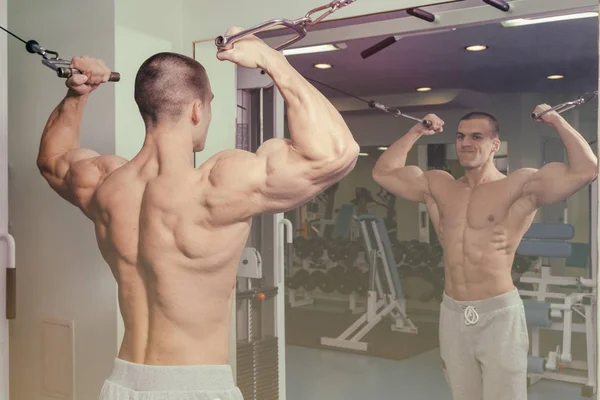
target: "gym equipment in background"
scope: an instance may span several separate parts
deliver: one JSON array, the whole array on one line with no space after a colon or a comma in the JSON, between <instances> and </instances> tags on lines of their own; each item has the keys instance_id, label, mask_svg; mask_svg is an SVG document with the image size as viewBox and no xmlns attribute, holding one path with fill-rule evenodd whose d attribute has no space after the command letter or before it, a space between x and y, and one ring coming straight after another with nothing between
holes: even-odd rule
<instances>
[{"instance_id":1,"label":"gym equipment in background","mask_svg":"<svg viewBox=\"0 0 600 400\"><path fill-rule=\"evenodd\" d=\"M294 271L290 271L286 280L287 292L290 307L301 307L314 304L316 300L321 300L337 302L348 302L350 310L354 313L361 312L360 300L359 296L366 294L367 279L364 264L360 256L362 248L359 242L353 239L353 231L355 207L351 203L341 207L335 220L330 239L323 237L326 225L331 221L310 221L316 227L311 230L315 234L309 238L297 237L294 242L294 255L301 265Z\"/></svg>"},{"instance_id":2,"label":"gym equipment in background","mask_svg":"<svg viewBox=\"0 0 600 400\"><path fill-rule=\"evenodd\" d=\"M582 396L591 397L596 391L596 341L597 327L596 323L597 303L596 291L597 279L595 269L591 279L583 277L552 276L548 258L562 258L568 260L573 257L573 244L567 241L574 237L574 228L568 224L554 223L550 224L533 224L524 237L517 250L519 255L541 257L535 269L540 271L534 276L522 276L520 282L533 285L533 290L518 290L521 296L530 298L524 300L527 321L531 335L531 354L528 359L528 374L531 385L542 379L548 379L582 384ZM562 331L562 342L545 356L539 353L542 330ZM584 360L574 360L572 354L573 333L585 334L586 356ZM581 376L578 371L587 372L586 376ZM578 316L583 322L573 321ZM588 257L584 257L586 262L583 266L587 263Z\"/></svg>"},{"instance_id":3,"label":"gym equipment in background","mask_svg":"<svg viewBox=\"0 0 600 400\"><path fill-rule=\"evenodd\" d=\"M245 248L239 263L237 277L245 280L245 288L236 290L236 298L237 308L245 311L246 323L245 339L238 338L236 349L236 360L238 368L237 379L237 384L244 397L250 399L258 399L255 394L274 396L273 400L278 397L278 338L264 333L262 327L263 323L265 302L273 301L278 293L278 287L264 287L259 283L255 288L252 283L259 282L263 277L262 259L259 252L254 248Z\"/></svg>"},{"instance_id":4,"label":"gym equipment in background","mask_svg":"<svg viewBox=\"0 0 600 400\"><path fill-rule=\"evenodd\" d=\"M391 238L397 237L397 231L396 208L396 196L392 193L388 191L383 188L381 188L377 195L378 198L380 198L386 210L386 215L385 220L387 231Z\"/></svg>"},{"instance_id":5,"label":"gym equipment in background","mask_svg":"<svg viewBox=\"0 0 600 400\"><path fill-rule=\"evenodd\" d=\"M373 215L361 215L359 219L366 253L370 262L369 284L366 309L362 316L337 338L321 337L321 345L361 351L367 351L368 343L361 341L364 336L385 317L390 316L393 322L391 328L395 331L417 334L418 329L406 314L406 301L403 297L403 292L389 238L383 219L379 216Z\"/></svg>"},{"instance_id":6,"label":"gym equipment in background","mask_svg":"<svg viewBox=\"0 0 600 400\"><path fill-rule=\"evenodd\" d=\"M367 189L363 187L355 187L355 198L351 202L356 208L356 212L358 215L369 214L369 205L373 204L385 207L386 205L377 201L373 198L372 193Z\"/></svg>"},{"instance_id":7,"label":"gym equipment in background","mask_svg":"<svg viewBox=\"0 0 600 400\"><path fill-rule=\"evenodd\" d=\"M327 221L331 221L333 217L335 204L335 196L337 191L339 187L339 182L329 187L322 193L317 196L318 200L325 204L325 212L324 219ZM331 238L333 229L334 228L333 224L328 224L321 228L324 229L321 233L322 236L326 238Z\"/></svg>"}]
</instances>

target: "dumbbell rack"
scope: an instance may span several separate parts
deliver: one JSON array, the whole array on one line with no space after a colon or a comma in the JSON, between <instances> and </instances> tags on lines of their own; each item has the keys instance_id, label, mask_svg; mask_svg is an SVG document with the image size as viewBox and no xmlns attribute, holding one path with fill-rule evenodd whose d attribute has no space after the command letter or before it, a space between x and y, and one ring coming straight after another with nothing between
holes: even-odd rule
<instances>
[{"instance_id":1,"label":"dumbbell rack","mask_svg":"<svg viewBox=\"0 0 600 400\"><path fill-rule=\"evenodd\" d=\"M303 288L295 289L287 288L288 299L290 307L295 308L315 305L315 301L321 300L329 302L348 303L348 307L352 314L358 314L364 312L366 309L366 296L362 296L353 291L353 292L347 295L334 291L330 293L326 293L318 288L309 291ZM294 271L294 274L298 270L303 269L311 273L315 271L322 271L322 269L311 267L311 262L308 260L302 260L302 265Z\"/></svg>"},{"instance_id":2,"label":"dumbbell rack","mask_svg":"<svg viewBox=\"0 0 600 400\"><path fill-rule=\"evenodd\" d=\"M336 291L329 293L324 292L317 288L310 290L302 288L295 289L287 287L286 293L290 307L294 308L314 305L316 301L321 300L327 302L348 302L348 307L352 314L359 314L364 312L368 299L367 294L360 294L354 291L350 294L342 294ZM429 314L432 313L436 314L439 309L439 302L434 298L429 301L425 301L414 299L406 298L407 307L413 310L424 312ZM309 274L315 271L323 271L323 269L315 268L310 260L299 257L294 255L297 267L291 271L290 276L301 270L306 270ZM332 267L336 265L336 261L331 261L328 255L328 251L325 250L321 259L313 261L320 264L326 264ZM364 265L358 264L359 269L363 269L368 272L369 267L366 261ZM364 260L364 250L357 255L357 260ZM430 268L426 265L414 266L415 271L421 268ZM440 265L435 268L443 268Z\"/></svg>"},{"instance_id":3,"label":"dumbbell rack","mask_svg":"<svg viewBox=\"0 0 600 400\"><path fill-rule=\"evenodd\" d=\"M389 239L380 233L384 226L382 218L374 215L364 215L360 217L364 243L369 255L370 263L367 309L360 318L359 318L337 337L321 337L321 345L337 348L348 349L356 351L367 351L369 343L361 340L380 322L389 316L392 321L391 330L405 333L418 334L418 329L406 313L406 302L402 294L394 260L390 252L386 252L385 243L389 243Z\"/></svg>"}]
</instances>

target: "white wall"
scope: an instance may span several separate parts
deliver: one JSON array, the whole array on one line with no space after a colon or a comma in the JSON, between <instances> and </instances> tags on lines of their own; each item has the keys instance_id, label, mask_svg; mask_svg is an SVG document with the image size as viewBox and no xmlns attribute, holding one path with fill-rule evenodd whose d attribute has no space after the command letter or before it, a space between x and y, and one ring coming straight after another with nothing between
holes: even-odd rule
<instances>
[{"instance_id":1,"label":"white wall","mask_svg":"<svg viewBox=\"0 0 600 400\"><path fill-rule=\"evenodd\" d=\"M17 319L10 323L11 400L50 399L41 392L42 375L40 330L42 319L49 318L74 322L75 399L91 399L98 395L104 378L109 373L116 351L116 287L110 272L97 249L93 227L76 208L68 204L52 191L37 171L36 160L40 137L48 116L66 93L65 81L56 77L55 73L41 64L41 57L27 53L22 43L10 37L8 56L9 129L9 162L13 165L9 184L10 221L17 244L17 256L19 272L17 288ZM85 54L101 58L110 66L114 66L114 2L100 2L88 0L58 0L54 1L8 0L8 26L25 39L35 39L44 47L58 51L64 59ZM108 84L93 93L89 101L82 126L81 145L103 153L115 153L115 85ZM75 17L75 10L83 15ZM57 369L51 364L48 369Z\"/></svg>"},{"instance_id":2,"label":"white wall","mask_svg":"<svg viewBox=\"0 0 600 400\"><path fill-rule=\"evenodd\" d=\"M145 128L137 106L134 100L134 86L136 73L141 65L147 58L156 53L165 52L187 53L182 46L183 25L181 23L183 13L182 0L169 0L169 7L164 7L164 1L158 0L145 1L141 0L130 0L126 1L116 1L115 16L116 25L115 44L115 67L121 74L121 80L116 87L116 148L117 154L128 159L133 158L143 143ZM186 50L191 49L191 44Z\"/></svg>"}]
</instances>

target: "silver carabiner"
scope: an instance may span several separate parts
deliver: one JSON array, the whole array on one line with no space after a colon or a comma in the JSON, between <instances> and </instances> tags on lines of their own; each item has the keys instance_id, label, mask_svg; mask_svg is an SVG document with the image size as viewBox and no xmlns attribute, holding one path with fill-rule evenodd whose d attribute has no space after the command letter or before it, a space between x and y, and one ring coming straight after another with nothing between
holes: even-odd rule
<instances>
[{"instance_id":1,"label":"silver carabiner","mask_svg":"<svg viewBox=\"0 0 600 400\"><path fill-rule=\"evenodd\" d=\"M35 40L29 40L26 45L26 49L31 53L38 54L42 56L42 64L57 72L58 77L70 77L73 73L69 73L70 67L70 62L66 60L60 59L58 53L54 51L48 50L39 45ZM51 55L50 57L47 55Z\"/></svg>"},{"instance_id":2,"label":"silver carabiner","mask_svg":"<svg viewBox=\"0 0 600 400\"><path fill-rule=\"evenodd\" d=\"M351 4L357 0L335 0L330 3L326 5L316 8L310 11L306 14L305 18L311 22L307 23L310 25L315 25L319 23L330 15L342 8L347 6ZM315 20L313 20L312 15L327 9L330 9L321 15Z\"/></svg>"},{"instance_id":3,"label":"silver carabiner","mask_svg":"<svg viewBox=\"0 0 600 400\"><path fill-rule=\"evenodd\" d=\"M57 77L64 78L68 78L75 74L82 74L79 70L70 67L71 63L70 61L59 58L59 54L54 51L48 50L39 45L36 41L31 40L26 43L26 50L33 54L38 54L42 56L42 64L57 72ZM120 81L120 74L112 71L109 80L111 82L116 82ZM52 57L47 57L49 53Z\"/></svg>"}]
</instances>

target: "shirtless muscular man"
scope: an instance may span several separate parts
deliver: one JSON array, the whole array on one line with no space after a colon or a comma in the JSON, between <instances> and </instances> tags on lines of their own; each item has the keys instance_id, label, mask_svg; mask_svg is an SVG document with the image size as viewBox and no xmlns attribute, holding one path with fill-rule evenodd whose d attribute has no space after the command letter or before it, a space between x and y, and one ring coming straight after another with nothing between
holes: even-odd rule
<instances>
[{"instance_id":1,"label":"shirtless muscular man","mask_svg":"<svg viewBox=\"0 0 600 400\"><path fill-rule=\"evenodd\" d=\"M83 72L68 79L66 95L50 116L43 133L37 162L42 175L58 194L81 210L94 224L99 248L118 284L119 303L125 326L123 342L111 374L104 384L100 398L104 400L136 399L237 400L243 397L235 386L228 362L232 298L238 264L249 234L252 217L263 213L278 213L296 208L341 179L352 170L358 157L359 147L338 111L289 64L283 55L253 36L237 41L233 48L218 50L217 57L247 68L261 68L272 78L287 103L290 139L269 139L254 153L234 149L219 152L196 169L193 163L194 152L203 151L211 116L212 92L208 76L201 64L188 57L172 53L155 54L143 63L135 78L135 98L146 127L145 141L138 154L129 161L114 155L102 155L79 146L80 125L88 98L95 89L108 80L110 71L101 60L83 57L73 59L71 66ZM220 135L229 135L233 132L215 132ZM241 31L235 27L228 34Z\"/></svg>"},{"instance_id":2,"label":"shirtless muscular man","mask_svg":"<svg viewBox=\"0 0 600 400\"><path fill-rule=\"evenodd\" d=\"M418 124L382 154L373 170L373 177L383 188L405 199L425 204L444 250L445 290L441 307L439 332L442 363L454 400L526 400L527 358L529 343L523 303L513 283L511 271L516 250L523 236L529 228L539 207L566 199L595 179L598 173L597 158L585 139L556 112L546 113L540 120L556 130L566 148L569 164L550 163L539 169L525 168L517 170L506 176L495 168L493 158L500 145L498 122L491 114L476 112L467 115L460 121L456 136L456 149L459 161L466 171L459 180L442 170L423 171L416 166L406 165L407 154L420 137L443 132L444 122L435 115L425 116L434 123L430 129ZM536 113L551 108L545 104L537 107Z\"/></svg>"}]
</instances>

